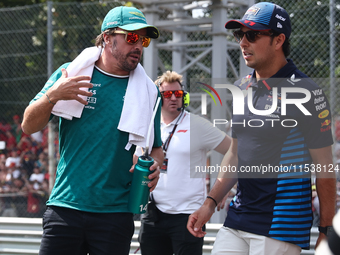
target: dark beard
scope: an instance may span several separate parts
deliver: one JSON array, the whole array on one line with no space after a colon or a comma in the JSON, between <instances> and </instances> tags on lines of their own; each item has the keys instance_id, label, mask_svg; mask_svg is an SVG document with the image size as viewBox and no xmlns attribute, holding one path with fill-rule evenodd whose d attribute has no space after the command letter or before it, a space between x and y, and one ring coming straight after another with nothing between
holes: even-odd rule
<instances>
[{"instance_id":1,"label":"dark beard","mask_svg":"<svg viewBox=\"0 0 340 255\"><path fill-rule=\"evenodd\" d=\"M117 61L119 66L122 70L130 72L136 69L137 66L139 62L137 62L129 63L127 59L129 58L129 56L133 54L142 56L140 50L136 50L131 52L124 56L116 47L116 40L114 40L112 46L112 55Z\"/></svg>"}]
</instances>

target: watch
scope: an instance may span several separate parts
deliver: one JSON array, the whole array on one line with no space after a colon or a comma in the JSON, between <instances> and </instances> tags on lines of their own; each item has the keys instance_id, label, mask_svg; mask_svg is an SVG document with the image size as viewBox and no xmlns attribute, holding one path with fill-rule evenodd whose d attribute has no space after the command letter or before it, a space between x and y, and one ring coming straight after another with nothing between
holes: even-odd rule
<instances>
[{"instance_id":1,"label":"watch","mask_svg":"<svg viewBox=\"0 0 340 255\"><path fill-rule=\"evenodd\" d=\"M320 226L318 228L319 232L320 232L326 235L327 236L329 236L331 232L332 233L334 231L333 226L328 226L324 227Z\"/></svg>"}]
</instances>

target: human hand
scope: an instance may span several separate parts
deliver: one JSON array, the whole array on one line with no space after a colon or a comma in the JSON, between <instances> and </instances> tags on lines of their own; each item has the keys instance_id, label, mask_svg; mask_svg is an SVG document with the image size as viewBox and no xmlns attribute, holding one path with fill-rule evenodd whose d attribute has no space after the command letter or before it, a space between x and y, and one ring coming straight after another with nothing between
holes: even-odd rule
<instances>
[{"instance_id":1,"label":"human hand","mask_svg":"<svg viewBox=\"0 0 340 255\"><path fill-rule=\"evenodd\" d=\"M327 236L323 233L319 232L319 236L316 242L315 249L318 247L322 240L327 240Z\"/></svg>"},{"instance_id":2,"label":"human hand","mask_svg":"<svg viewBox=\"0 0 340 255\"><path fill-rule=\"evenodd\" d=\"M200 208L190 215L187 224L187 228L190 233L196 237L200 238L204 237L206 233L202 228L204 225L211 217L214 212L214 209L212 209L208 206L204 204L200 207Z\"/></svg>"},{"instance_id":3,"label":"human hand","mask_svg":"<svg viewBox=\"0 0 340 255\"><path fill-rule=\"evenodd\" d=\"M154 164L148 169L151 171L155 171L149 175L148 174L148 178L151 180L148 184L149 189L150 187L150 192L152 192L155 188L158 182L160 173L160 169L159 165L157 161L154 161ZM132 173L134 172L135 163L130 169L129 171Z\"/></svg>"},{"instance_id":4,"label":"human hand","mask_svg":"<svg viewBox=\"0 0 340 255\"><path fill-rule=\"evenodd\" d=\"M81 88L91 88L94 86L86 80L91 80L91 76L80 75L82 76L69 77L67 72L65 68L61 68L62 75L48 91L46 92L51 102L55 103L60 100L75 100L87 106L88 102L78 95L87 96L91 96L94 94Z\"/></svg>"},{"instance_id":5,"label":"human hand","mask_svg":"<svg viewBox=\"0 0 340 255\"><path fill-rule=\"evenodd\" d=\"M150 192L151 192L155 189L159 179L160 171L159 163L155 160L153 165L149 168L151 172L152 171L155 171L148 176L148 177L151 181L149 182L148 187L150 188Z\"/></svg>"}]
</instances>

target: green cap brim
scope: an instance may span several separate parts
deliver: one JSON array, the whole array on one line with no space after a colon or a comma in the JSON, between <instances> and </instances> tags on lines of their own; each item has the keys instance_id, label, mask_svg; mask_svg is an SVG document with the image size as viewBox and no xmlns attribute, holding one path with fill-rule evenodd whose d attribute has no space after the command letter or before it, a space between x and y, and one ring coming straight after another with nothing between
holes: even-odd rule
<instances>
[{"instance_id":1,"label":"green cap brim","mask_svg":"<svg viewBox=\"0 0 340 255\"><path fill-rule=\"evenodd\" d=\"M143 23L135 23L126 25L121 26L117 26L120 28L127 31L133 31L145 28L147 29L147 36L151 38L156 39L159 37L159 32L157 28L153 26L148 25Z\"/></svg>"}]
</instances>

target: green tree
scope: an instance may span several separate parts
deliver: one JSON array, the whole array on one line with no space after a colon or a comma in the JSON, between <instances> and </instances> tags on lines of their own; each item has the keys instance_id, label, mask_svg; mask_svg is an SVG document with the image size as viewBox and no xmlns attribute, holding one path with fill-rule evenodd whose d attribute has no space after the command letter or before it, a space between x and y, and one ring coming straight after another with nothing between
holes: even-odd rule
<instances>
[{"instance_id":1,"label":"green tree","mask_svg":"<svg viewBox=\"0 0 340 255\"><path fill-rule=\"evenodd\" d=\"M47 80L48 76L47 71L47 6L44 2L39 4L27 5L19 7L9 8L0 8L0 112L0 117L5 118L7 122L12 121L12 116L16 114L21 115L29 102L39 91L43 86ZM104 3L85 1L76 1L72 2L53 2L52 14L53 34L53 71L57 69L61 64L72 61L84 48L94 45L95 38L99 34L102 21L107 12L114 7L125 3L114 1L107 1ZM12 1L17 3L19 5L20 1Z\"/></svg>"}]
</instances>

